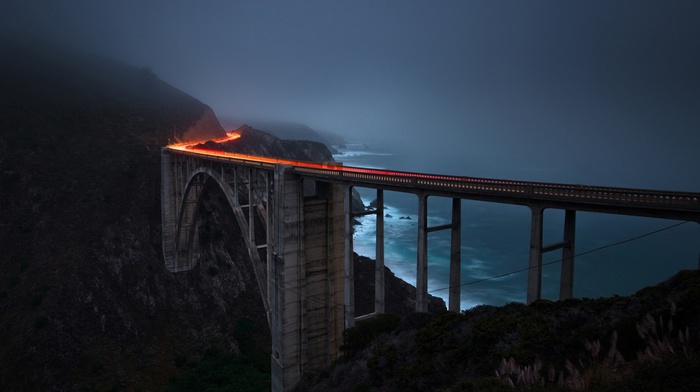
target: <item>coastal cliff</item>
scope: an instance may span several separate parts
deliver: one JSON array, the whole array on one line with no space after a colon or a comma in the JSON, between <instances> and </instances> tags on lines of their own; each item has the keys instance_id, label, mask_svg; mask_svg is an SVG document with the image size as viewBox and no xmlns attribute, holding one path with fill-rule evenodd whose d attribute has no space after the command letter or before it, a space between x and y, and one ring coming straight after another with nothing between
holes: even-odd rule
<instances>
[{"instance_id":1,"label":"coastal cliff","mask_svg":"<svg viewBox=\"0 0 700 392\"><path fill-rule=\"evenodd\" d=\"M0 390L165 390L174 378L215 353L231 353L246 359L241 371L264 378L269 369L270 337L252 267L233 216L222 195L214 190L205 195L200 218L202 254L193 270L172 274L165 269L161 251L160 214L160 148L174 141L195 139L203 141L223 136L223 129L209 106L158 79L151 69L132 67L68 48L59 48L28 38L3 35L0 41L0 233L0 364ZM237 147L251 154L289 155L297 159L320 161L333 159L327 147L315 142L286 142L247 127Z\"/></svg>"}]
</instances>

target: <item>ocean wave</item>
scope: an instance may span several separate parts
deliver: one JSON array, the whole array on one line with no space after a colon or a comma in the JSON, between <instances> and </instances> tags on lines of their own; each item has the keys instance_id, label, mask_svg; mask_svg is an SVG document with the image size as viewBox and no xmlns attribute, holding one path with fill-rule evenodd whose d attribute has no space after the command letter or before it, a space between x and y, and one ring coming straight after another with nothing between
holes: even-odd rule
<instances>
[{"instance_id":1,"label":"ocean wave","mask_svg":"<svg viewBox=\"0 0 700 392\"><path fill-rule=\"evenodd\" d=\"M475 287L463 287L461 291L461 309L467 309L484 303L495 304L504 304L508 302L524 300L522 285L514 276L491 278L497 271L494 267L501 264L489 252L466 245L462 247L462 282L470 282L482 279L488 279ZM385 264L396 276L413 285L416 285L417 231L417 214L408 211L390 204L384 207L385 216L384 251ZM431 294L442 299L448 304L449 298L449 278L450 238L449 231L445 231L429 235L428 260L429 269L428 289ZM376 259L376 215L368 215L358 218L360 225L355 226L354 251L361 255ZM437 226L447 223L448 219L438 216L428 216L428 226Z\"/></svg>"}]
</instances>

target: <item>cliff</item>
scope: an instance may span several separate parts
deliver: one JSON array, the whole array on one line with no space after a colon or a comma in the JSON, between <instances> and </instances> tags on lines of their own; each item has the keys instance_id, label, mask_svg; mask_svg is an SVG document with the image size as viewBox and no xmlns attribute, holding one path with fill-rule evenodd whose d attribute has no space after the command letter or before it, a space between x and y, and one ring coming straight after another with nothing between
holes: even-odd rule
<instances>
[{"instance_id":1,"label":"cliff","mask_svg":"<svg viewBox=\"0 0 700 392\"><path fill-rule=\"evenodd\" d=\"M219 346L236 351L240 345L231 333L241 318L260 320L250 303L260 299L246 284L251 273L238 249L235 234L220 233L234 239L230 243L210 245L211 257L186 274L171 274L164 269L160 247L160 148L171 140L195 134L199 137L219 136L220 127L206 105L161 81L148 69L135 68L67 48L57 48L28 38L3 35L0 44L0 259L0 379L1 390L163 390L181 364L199 359L209 347ZM219 265L226 273L213 273Z\"/></svg>"},{"instance_id":2,"label":"cliff","mask_svg":"<svg viewBox=\"0 0 700 392\"><path fill-rule=\"evenodd\" d=\"M600 391L694 391L700 389L700 316L700 271L682 271L656 286L644 288L632 296L591 299L571 299L564 301L539 300L530 305L513 303L500 307L482 305L462 313L414 314L403 317L387 316L365 322L347 331L343 358L328 372L305 384L303 389L311 391L396 391L400 390L423 391L568 391L577 390Z\"/></svg>"},{"instance_id":3,"label":"cliff","mask_svg":"<svg viewBox=\"0 0 700 392\"><path fill-rule=\"evenodd\" d=\"M325 131L317 131L306 125L292 122L274 121L258 119L248 119L227 117L222 119L222 123L226 124L230 128L237 128L243 125L247 125L251 127L273 135L284 140L300 140L320 142L332 149L332 146L346 143L343 137L334 133Z\"/></svg>"},{"instance_id":4,"label":"cliff","mask_svg":"<svg viewBox=\"0 0 700 392\"><path fill-rule=\"evenodd\" d=\"M230 152L254 155L276 157L302 161L315 162L329 162L334 160L331 152L324 144L320 142L301 140L283 140L268 133L257 130L249 126L244 124L235 131L240 134L240 138L222 144L223 149Z\"/></svg>"},{"instance_id":5,"label":"cliff","mask_svg":"<svg viewBox=\"0 0 700 392\"><path fill-rule=\"evenodd\" d=\"M203 255L191 271L173 274L165 270L161 249L160 218L160 147L185 138L209 139L221 136L222 128L208 106L158 79L149 68L136 68L68 48L58 48L35 40L1 34L0 39L0 315L0 389L35 391L102 390L165 390L173 378L217 351L245 356L244 373L262 375L269 370L269 333L253 272L235 220L221 193L212 190L205 198L199 223ZM299 142L288 144L247 129L246 138L263 149L248 152L278 154L288 150L312 160L326 160L330 154L313 143Z\"/></svg>"}]
</instances>

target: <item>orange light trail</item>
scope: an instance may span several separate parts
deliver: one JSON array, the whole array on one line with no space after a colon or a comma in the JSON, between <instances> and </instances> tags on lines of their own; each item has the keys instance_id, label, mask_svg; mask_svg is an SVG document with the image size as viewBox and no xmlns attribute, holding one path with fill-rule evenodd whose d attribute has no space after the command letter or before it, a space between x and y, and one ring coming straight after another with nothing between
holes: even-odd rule
<instances>
[{"instance_id":1,"label":"orange light trail","mask_svg":"<svg viewBox=\"0 0 700 392\"><path fill-rule=\"evenodd\" d=\"M217 150L213 150L195 146L204 142L182 142L168 145L167 148L175 150L209 156L238 159L263 163L292 165L299 167L349 172L376 175L420 178L444 180L457 181L462 181L466 180L479 182L483 180L476 178L472 178L407 172L365 168L348 166L343 166L341 162L327 163L317 163L277 158L234 153ZM229 132L226 137L211 141L218 143L234 140L240 138L240 134L233 132Z\"/></svg>"},{"instance_id":2,"label":"orange light trail","mask_svg":"<svg viewBox=\"0 0 700 392\"><path fill-rule=\"evenodd\" d=\"M645 206L648 200L661 200L673 204L678 200L678 204L696 206L699 199L697 193L646 190L642 189L620 188L522 181L432 174L364 168L360 167L344 166L339 162L317 163L234 153L197 147L198 142L186 142L168 145L166 148L184 153L210 157L246 161L251 164L279 164L290 165L300 168L305 168L325 170L329 176L336 176L339 172L364 174L373 177L363 177L370 181L375 180L384 181L386 177L400 177L411 180L404 183L406 187L412 187L417 185L417 181L428 180L422 185L428 185L445 187L451 184L461 186L466 183L473 185L464 189L476 189L480 192L497 192L510 194L525 192L526 187L542 187L537 195L552 195L556 198L564 197L568 198L590 200L615 200L625 202L638 202ZM213 141L218 143L237 139L241 135L231 131L224 137Z\"/></svg>"},{"instance_id":3,"label":"orange light trail","mask_svg":"<svg viewBox=\"0 0 700 392\"><path fill-rule=\"evenodd\" d=\"M226 136L218 139L210 140L216 143L221 143L226 142L240 138L240 134L235 132L227 132ZM166 146L169 148L180 149L176 147L184 147L190 149L195 149L194 146L201 142L179 142L181 143L176 143Z\"/></svg>"}]
</instances>

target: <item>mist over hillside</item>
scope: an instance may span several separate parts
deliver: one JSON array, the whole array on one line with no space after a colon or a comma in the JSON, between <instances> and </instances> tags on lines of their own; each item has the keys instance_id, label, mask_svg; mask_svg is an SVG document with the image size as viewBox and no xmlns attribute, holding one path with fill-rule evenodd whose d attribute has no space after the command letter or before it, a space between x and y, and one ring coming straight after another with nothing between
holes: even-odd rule
<instances>
[{"instance_id":1,"label":"mist over hillside","mask_svg":"<svg viewBox=\"0 0 700 392\"><path fill-rule=\"evenodd\" d=\"M213 137L223 131L206 105L158 79L150 70L135 68L65 47L57 47L26 37L2 37L0 71L0 241L1 323L0 352L0 384L7 390L106 389L117 386L152 390L162 389L177 368L174 357L194 360L214 342L234 350L237 342L226 337L245 310L239 304L258 299L255 292L246 296L241 284L247 263L234 263L240 256L233 245L225 257L229 264L242 266L229 273L212 277L201 264L190 273L175 275L164 270L160 249L160 148L170 140L192 136Z\"/></svg>"},{"instance_id":2,"label":"mist over hillside","mask_svg":"<svg viewBox=\"0 0 700 392\"><path fill-rule=\"evenodd\" d=\"M228 129L235 129L245 124L262 131L270 133L281 139L290 140L304 140L320 142L329 147L346 143L347 142L343 136L327 131L317 131L304 124L290 122L260 119L250 119L230 117L221 118L222 125Z\"/></svg>"},{"instance_id":3,"label":"mist over hillside","mask_svg":"<svg viewBox=\"0 0 700 392\"><path fill-rule=\"evenodd\" d=\"M175 376L185 376L191 367L226 353L238 358L228 372L253 378L252 385L269 385L270 334L247 251L224 194L213 187L205 192L198 223L202 253L193 270L172 274L165 269L161 250L160 213L160 148L176 140L204 140L218 138L224 131L209 106L158 79L153 70L129 66L67 47L57 47L32 38L3 35L0 41L0 264L0 364L0 390L166 390ZM317 142L286 142L251 128L252 139L235 147L254 154L303 153L310 159L332 159L329 149ZM387 299L398 312L411 311L412 287L386 273L401 288L395 298L388 292ZM369 307L374 298L358 299L358 309ZM365 261L366 269L373 269L373 263Z\"/></svg>"}]
</instances>

